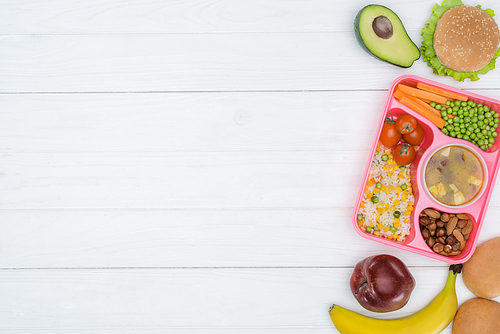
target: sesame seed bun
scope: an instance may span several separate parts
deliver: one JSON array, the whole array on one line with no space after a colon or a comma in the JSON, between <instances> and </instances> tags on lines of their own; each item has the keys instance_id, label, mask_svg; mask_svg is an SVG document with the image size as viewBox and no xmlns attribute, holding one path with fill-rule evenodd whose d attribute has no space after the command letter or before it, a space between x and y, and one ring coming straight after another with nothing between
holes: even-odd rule
<instances>
[{"instance_id":1,"label":"sesame seed bun","mask_svg":"<svg viewBox=\"0 0 500 334\"><path fill-rule=\"evenodd\" d=\"M466 5L454 7L446 11L438 20L434 34L433 45L434 50L440 62L445 66L453 70L460 72L472 72L480 70L488 64L493 58L499 46L500 40L500 32L498 26L492 17L484 11L478 8Z\"/></svg>"}]
</instances>

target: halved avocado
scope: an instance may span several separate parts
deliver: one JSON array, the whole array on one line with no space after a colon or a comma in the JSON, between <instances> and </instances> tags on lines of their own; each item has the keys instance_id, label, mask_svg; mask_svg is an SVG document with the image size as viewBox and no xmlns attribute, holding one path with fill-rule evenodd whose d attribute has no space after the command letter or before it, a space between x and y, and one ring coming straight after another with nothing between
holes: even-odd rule
<instances>
[{"instance_id":1,"label":"halved avocado","mask_svg":"<svg viewBox=\"0 0 500 334\"><path fill-rule=\"evenodd\" d=\"M354 22L354 29L357 40L363 49L373 56L379 59L404 68L410 67L415 61L420 58L420 51L413 41L409 37L399 17L390 9L384 6L378 5L367 5L358 12Z\"/></svg>"}]
</instances>

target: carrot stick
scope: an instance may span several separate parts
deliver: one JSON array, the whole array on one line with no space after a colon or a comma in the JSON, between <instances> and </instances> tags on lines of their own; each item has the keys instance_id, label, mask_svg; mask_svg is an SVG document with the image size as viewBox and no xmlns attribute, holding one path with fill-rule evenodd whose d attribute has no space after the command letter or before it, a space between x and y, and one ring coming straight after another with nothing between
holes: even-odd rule
<instances>
[{"instance_id":1,"label":"carrot stick","mask_svg":"<svg viewBox=\"0 0 500 334\"><path fill-rule=\"evenodd\" d=\"M437 126L442 129L445 125L446 121L439 117L434 113L429 110L416 102L413 101L403 96L400 100L401 103L429 120Z\"/></svg>"},{"instance_id":2,"label":"carrot stick","mask_svg":"<svg viewBox=\"0 0 500 334\"><path fill-rule=\"evenodd\" d=\"M466 101L468 100L468 96L461 94L453 92L436 87L426 84L419 82L417 84L417 88L429 92L451 99L455 100Z\"/></svg>"},{"instance_id":3,"label":"carrot stick","mask_svg":"<svg viewBox=\"0 0 500 334\"><path fill-rule=\"evenodd\" d=\"M430 112L434 113L436 116L441 117L440 112L431 106L423 100L413 96L407 94L402 92L398 89L396 89L394 93L395 98L399 101L400 101L402 97L405 97L414 102L418 104L429 111Z\"/></svg>"},{"instance_id":4,"label":"carrot stick","mask_svg":"<svg viewBox=\"0 0 500 334\"><path fill-rule=\"evenodd\" d=\"M447 114L447 117L451 119L455 118L455 116L451 114Z\"/></svg>"},{"instance_id":5,"label":"carrot stick","mask_svg":"<svg viewBox=\"0 0 500 334\"><path fill-rule=\"evenodd\" d=\"M411 96L409 99L414 102L416 103L430 112L434 114L438 117L441 118L441 116L440 112L436 109L432 107L428 104L426 103L422 100L416 97Z\"/></svg>"},{"instance_id":6,"label":"carrot stick","mask_svg":"<svg viewBox=\"0 0 500 334\"><path fill-rule=\"evenodd\" d=\"M447 98L443 97L443 96L428 92L415 88L400 84L398 84L398 88L403 92L405 93L416 97L425 99L433 101L440 104L446 104L447 100Z\"/></svg>"},{"instance_id":7,"label":"carrot stick","mask_svg":"<svg viewBox=\"0 0 500 334\"><path fill-rule=\"evenodd\" d=\"M412 96L403 92L399 89L398 90L397 86L393 94L396 99L398 100L402 97L404 96L409 98ZM420 99L423 101L427 103L429 103L432 101L425 99Z\"/></svg>"}]
</instances>

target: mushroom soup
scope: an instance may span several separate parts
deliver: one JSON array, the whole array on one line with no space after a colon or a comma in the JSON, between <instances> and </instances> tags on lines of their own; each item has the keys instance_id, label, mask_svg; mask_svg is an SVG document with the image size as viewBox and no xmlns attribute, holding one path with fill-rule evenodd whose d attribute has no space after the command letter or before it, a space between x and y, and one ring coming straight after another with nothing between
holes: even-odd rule
<instances>
[{"instance_id":1,"label":"mushroom soup","mask_svg":"<svg viewBox=\"0 0 500 334\"><path fill-rule=\"evenodd\" d=\"M472 201L480 192L483 184L484 176L483 166L477 156L471 151L461 146L448 146L435 152L428 162L425 171L425 183L431 195L438 201L446 205L453 206L460 206Z\"/></svg>"}]
</instances>

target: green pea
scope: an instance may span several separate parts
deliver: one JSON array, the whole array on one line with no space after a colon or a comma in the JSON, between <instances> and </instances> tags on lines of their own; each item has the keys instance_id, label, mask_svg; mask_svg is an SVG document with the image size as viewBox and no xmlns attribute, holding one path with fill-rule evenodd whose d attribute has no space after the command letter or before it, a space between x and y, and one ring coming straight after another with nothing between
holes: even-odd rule
<instances>
[{"instance_id":1,"label":"green pea","mask_svg":"<svg viewBox=\"0 0 500 334\"><path fill-rule=\"evenodd\" d=\"M374 203L378 203L379 202L379 198L376 196L372 196L371 201Z\"/></svg>"},{"instance_id":2,"label":"green pea","mask_svg":"<svg viewBox=\"0 0 500 334\"><path fill-rule=\"evenodd\" d=\"M401 170L405 170L406 168L406 166L400 166L399 169Z\"/></svg>"},{"instance_id":3,"label":"green pea","mask_svg":"<svg viewBox=\"0 0 500 334\"><path fill-rule=\"evenodd\" d=\"M379 231L379 228L375 225L373 228L374 231Z\"/></svg>"},{"instance_id":4,"label":"green pea","mask_svg":"<svg viewBox=\"0 0 500 334\"><path fill-rule=\"evenodd\" d=\"M397 231L397 228L393 226L391 226L390 229L390 231L394 233L395 232Z\"/></svg>"},{"instance_id":5,"label":"green pea","mask_svg":"<svg viewBox=\"0 0 500 334\"><path fill-rule=\"evenodd\" d=\"M436 103L434 102L430 102L430 106L434 108L436 105Z\"/></svg>"},{"instance_id":6,"label":"green pea","mask_svg":"<svg viewBox=\"0 0 500 334\"><path fill-rule=\"evenodd\" d=\"M407 185L406 184L402 184L401 187L402 191L403 190L407 189Z\"/></svg>"},{"instance_id":7,"label":"green pea","mask_svg":"<svg viewBox=\"0 0 500 334\"><path fill-rule=\"evenodd\" d=\"M389 157L385 154L382 156L382 160L384 161L387 161Z\"/></svg>"},{"instance_id":8,"label":"green pea","mask_svg":"<svg viewBox=\"0 0 500 334\"><path fill-rule=\"evenodd\" d=\"M440 110L442 109L442 106L439 104L438 103L435 107L435 109Z\"/></svg>"},{"instance_id":9,"label":"green pea","mask_svg":"<svg viewBox=\"0 0 500 334\"><path fill-rule=\"evenodd\" d=\"M377 182L376 185L377 188L380 189L382 188L382 183L381 182Z\"/></svg>"},{"instance_id":10,"label":"green pea","mask_svg":"<svg viewBox=\"0 0 500 334\"><path fill-rule=\"evenodd\" d=\"M394 211L393 216L396 218L400 218L401 214L401 212L399 211Z\"/></svg>"},{"instance_id":11,"label":"green pea","mask_svg":"<svg viewBox=\"0 0 500 334\"><path fill-rule=\"evenodd\" d=\"M368 226L365 228L366 232L370 233L372 230L373 229L369 226Z\"/></svg>"},{"instance_id":12,"label":"green pea","mask_svg":"<svg viewBox=\"0 0 500 334\"><path fill-rule=\"evenodd\" d=\"M357 216L357 220L360 221L360 220L364 220L364 218L362 214L358 214Z\"/></svg>"}]
</instances>

